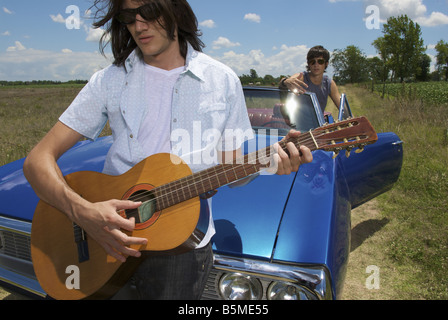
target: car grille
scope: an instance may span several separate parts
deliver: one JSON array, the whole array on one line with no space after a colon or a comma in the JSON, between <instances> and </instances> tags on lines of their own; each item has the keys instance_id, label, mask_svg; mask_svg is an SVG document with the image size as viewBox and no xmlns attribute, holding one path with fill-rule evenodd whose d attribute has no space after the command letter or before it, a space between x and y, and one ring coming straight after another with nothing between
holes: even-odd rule
<instances>
[{"instance_id":1,"label":"car grille","mask_svg":"<svg viewBox=\"0 0 448 320\"><path fill-rule=\"evenodd\" d=\"M31 261L31 251L30 236L10 231L6 230L0 230L0 253L12 257L24 260Z\"/></svg>"},{"instance_id":2,"label":"car grille","mask_svg":"<svg viewBox=\"0 0 448 320\"><path fill-rule=\"evenodd\" d=\"M220 274L220 272L214 269L212 269L207 280L206 285L206 286L202 295L201 300L218 300L221 298L220 297L217 290L217 285L219 280Z\"/></svg>"}]
</instances>

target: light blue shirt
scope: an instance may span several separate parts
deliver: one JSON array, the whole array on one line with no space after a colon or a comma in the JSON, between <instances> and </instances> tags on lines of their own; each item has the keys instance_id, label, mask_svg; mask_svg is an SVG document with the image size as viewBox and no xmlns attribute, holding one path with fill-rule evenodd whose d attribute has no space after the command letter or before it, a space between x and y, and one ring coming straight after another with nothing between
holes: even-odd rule
<instances>
[{"instance_id":1,"label":"light blue shirt","mask_svg":"<svg viewBox=\"0 0 448 320\"><path fill-rule=\"evenodd\" d=\"M171 153L181 157L190 167L194 173L217 164L217 151L231 151L239 149L243 142L253 138L253 134L248 115L240 80L230 68L195 50L189 44L185 70L180 75L174 87L171 109ZM89 139L97 139L108 120L112 129L113 143L106 157L103 173L111 175L123 174L150 155L142 147L138 140L140 127L147 115L149 102L144 90L151 90L151 85L145 82L145 64L135 50L125 62L125 67L110 66L94 74L87 85L81 91L70 106L61 116L59 120L66 125ZM211 199L208 199L210 207L209 227L205 236L198 248L205 246L215 233L211 210Z\"/></svg>"},{"instance_id":2,"label":"light blue shirt","mask_svg":"<svg viewBox=\"0 0 448 320\"><path fill-rule=\"evenodd\" d=\"M253 135L246 108L243 92L239 78L230 68L200 52L195 51L189 44L185 70L181 74L174 87L171 115L171 153L183 157L194 173L217 164L216 150L229 151L238 149L245 140L253 139ZM138 140L140 126L148 111L145 90L150 90L151 86L145 82L144 62L134 50L125 63L125 67L110 66L94 74L88 83L65 112L60 117L60 121L89 139L97 139L108 120L112 130L113 142L106 159L103 172L112 175L119 175L127 171L148 156L142 148Z\"/></svg>"}]
</instances>

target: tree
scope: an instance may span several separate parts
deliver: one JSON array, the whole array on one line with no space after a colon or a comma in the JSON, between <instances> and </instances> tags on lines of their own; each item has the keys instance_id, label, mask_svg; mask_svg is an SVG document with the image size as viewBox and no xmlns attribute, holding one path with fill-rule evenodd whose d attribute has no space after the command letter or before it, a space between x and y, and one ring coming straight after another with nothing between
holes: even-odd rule
<instances>
[{"instance_id":1,"label":"tree","mask_svg":"<svg viewBox=\"0 0 448 320\"><path fill-rule=\"evenodd\" d=\"M430 56L426 54L422 54L419 59L418 68L415 75L417 81L428 81L430 78L430 68L431 62L432 60Z\"/></svg>"},{"instance_id":2,"label":"tree","mask_svg":"<svg viewBox=\"0 0 448 320\"><path fill-rule=\"evenodd\" d=\"M422 60L421 56L425 53L426 49L422 38L420 26L412 21L406 14L401 16L389 18L383 28L383 37L376 40L373 45L378 48L379 47L384 54L383 59L392 71L392 79L399 79L402 83L406 78L414 77L418 74L419 64ZM377 41L378 46L374 45Z\"/></svg>"},{"instance_id":3,"label":"tree","mask_svg":"<svg viewBox=\"0 0 448 320\"><path fill-rule=\"evenodd\" d=\"M254 79L258 78L258 75L255 69L250 69L250 77Z\"/></svg>"},{"instance_id":4,"label":"tree","mask_svg":"<svg viewBox=\"0 0 448 320\"><path fill-rule=\"evenodd\" d=\"M445 81L448 81L448 43L442 40L440 40L437 44L435 48L438 52L436 56L437 60L436 64L439 71L439 72L444 73L445 77Z\"/></svg>"},{"instance_id":5,"label":"tree","mask_svg":"<svg viewBox=\"0 0 448 320\"><path fill-rule=\"evenodd\" d=\"M389 77L390 69L391 71L390 64L390 59L391 55L387 46L384 38L380 37L371 44L375 47L381 58L381 62L376 65L371 64L371 68L376 68L376 72L379 76L379 78L383 84L382 97L384 98L385 94L386 82Z\"/></svg>"},{"instance_id":6,"label":"tree","mask_svg":"<svg viewBox=\"0 0 448 320\"><path fill-rule=\"evenodd\" d=\"M345 83L354 83L363 82L368 80L368 70L367 59L365 55L358 47L351 45L352 46L347 46L344 50L336 49L333 55L331 62L332 66L333 66L335 75L334 78L336 82Z\"/></svg>"}]
</instances>

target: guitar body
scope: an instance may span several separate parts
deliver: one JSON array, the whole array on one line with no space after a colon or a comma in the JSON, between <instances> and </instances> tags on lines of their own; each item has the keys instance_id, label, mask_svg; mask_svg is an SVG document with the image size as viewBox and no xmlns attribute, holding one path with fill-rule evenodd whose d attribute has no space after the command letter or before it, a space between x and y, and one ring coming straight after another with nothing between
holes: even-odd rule
<instances>
[{"instance_id":1,"label":"guitar body","mask_svg":"<svg viewBox=\"0 0 448 320\"><path fill-rule=\"evenodd\" d=\"M66 300L92 298L106 298L117 292L128 280L140 263L141 259L128 258L126 262L122 263L108 255L100 245L86 235L63 213L40 200L36 209L32 224L31 243L31 254L36 275L43 289L53 298ZM121 176L111 176L93 172L76 172L65 177L70 187L88 201L99 202L114 199L126 199L170 182L191 175L191 169L184 163L174 165L170 154L157 154L143 161ZM149 220L138 222L134 231L126 234L149 239L146 246L135 248L141 251L148 251L160 253L192 250L202 238L204 233L196 229L199 220L201 208L200 198L196 197L181 203L153 213Z\"/></svg>"}]
</instances>

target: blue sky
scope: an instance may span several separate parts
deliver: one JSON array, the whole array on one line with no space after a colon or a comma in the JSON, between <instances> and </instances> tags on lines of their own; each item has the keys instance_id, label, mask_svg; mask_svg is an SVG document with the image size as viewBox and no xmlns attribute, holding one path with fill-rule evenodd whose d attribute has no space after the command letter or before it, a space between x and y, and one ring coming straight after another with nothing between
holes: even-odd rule
<instances>
[{"instance_id":1,"label":"blue sky","mask_svg":"<svg viewBox=\"0 0 448 320\"><path fill-rule=\"evenodd\" d=\"M237 74L248 74L250 69L254 69L262 76L269 74L276 76L283 74L291 74L304 70L306 54L311 47L318 44L324 45L328 50L343 49L349 45L356 45L368 56L377 55L371 43L382 35L381 26L388 17L405 14L421 25L423 38L428 49L426 53L433 57L436 53L433 48L440 39L448 42L448 0L315 0L311 1L293 0L189 0L197 16L206 46L204 52L232 67ZM110 62L99 54L98 41L101 31L90 29L91 21L84 12L91 6L91 0L0 0L0 80L56 80L89 79L94 72L107 66ZM70 19L76 12L72 8L79 8L81 20L78 28ZM372 23L378 16L380 22L378 30ZM365 11L373 7L376 11ZM67 28L66 18L69 26L77 28Z\"/></svg>"}]
</instances>

